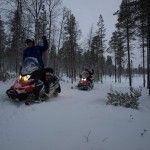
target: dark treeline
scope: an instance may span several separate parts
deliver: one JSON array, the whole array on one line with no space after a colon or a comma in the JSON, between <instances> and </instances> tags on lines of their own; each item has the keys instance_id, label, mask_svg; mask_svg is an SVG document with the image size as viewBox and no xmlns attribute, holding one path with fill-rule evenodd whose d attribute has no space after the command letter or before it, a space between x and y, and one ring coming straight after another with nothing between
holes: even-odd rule
<instances>
[{"instance_id":1,"label":"dark treeline","mask_svg":"<svg viewBox=\"0 0 150 150\"><path fill-rule=\"evenodd\" d=\"M73 13L68 9L62 6L62 0L6 0L2 1L0 11L0 78L2 79L7 71L18 73L22 60L22 51L24 47L24 42L26 38L34 38L36 44L40 44L42 35L47 35L50 47L48 52L43 57L47 66L54 68L55 72L60 75L64 74L71 78L72 82L76 80L76 78L84 68L93 68L95 71L95 80L103 82L104 75L108 75L110 76L115 75L115 81L121 82L121 77L125 76L129 77L129 85L132 86L132 78L135 73L143 75L143 86L146 86L146 81L150 80L149 77L149 64L150 59L149 57L150 53L149 46L150 35L149 22L149 4L148 0L122 0L119 10L115 12L111 15L117 15L116 29L113 33L108 47L106 41L106 30L103 17L101 13L95 24L97 24L96 29L91 28L84 48L80 42L81 34L78 23ZM137 51L141 53L141 59L143 63L136 68L135 69L133 60L132 62L134 45L136 45ZM147 83L148 89L150 86L148 82ZM147 80L146 80L146 74L147 74Z\"/></svg>"},{"instance_id":2,"label":"dark treeline","mask_svg":"<svg viewBox=\"0 0 150 150\"><path fill-rule=\"evenodd\" d=\"M143 85L145 88L146 84L146 72L147 74L147 86L150 90L150 82L149 84L150 78L149 79L150 73L149 71L150 69L149 63L150 65L150 46L149 42L150 38L150 23L149 25L150 20L150 16L149 12L150 6L148 0L122 0L122 2L118 11L113 14L117 15L118 19L116 25L116 31L114 31L112 37L110 41L110 46L112 49L114 53L115 63L115 67L118 72L119 76L121 76L124 63L124 56L127 56L127 72L129 79L129 86L132 87L132 77L134 72L135 74L135 68L133 71L133 60L132 62L133 55L133 51L134 47L133 43L136 43L136 47L138 47L136 51L141 53L141 55L142 65L139 65L139 72L142 73L143 77Z\"/></svg>"}]
</instances>

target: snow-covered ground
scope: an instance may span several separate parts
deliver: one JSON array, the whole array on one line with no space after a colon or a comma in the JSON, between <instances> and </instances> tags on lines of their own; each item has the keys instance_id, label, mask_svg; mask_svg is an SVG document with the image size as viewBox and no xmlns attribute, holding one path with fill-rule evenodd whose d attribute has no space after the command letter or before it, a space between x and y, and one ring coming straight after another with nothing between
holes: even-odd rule
<instances>
[{"instance_id":1,"label":"snow-covered ground","mask_svg":"<svg viewBox=\"0 0 150 150\"><path fill-rule=\"evenodd\" d=\"M117 107L106 105L106 99L107 93L111 88L123 91L128 89L128 80L124 79L122 84L115 84L111 78L106 78L103 84L99 83L95 83L94 89L90 91L81 91L77 89L71 89L71 84L68 82L61 82L62 92L57 98L52 98L47 102L27 106L23 104L17 104L11 103L5 94L6 89L11 85L12 81L9 81L4 83L0 83L0 150L150 150L150 98L146 89L143 90L141 99L140 100L140 105L139 110L130 109L130 108ZM134 81L134 86L137 87L142 85L142 79L137 77Z\"/></svg>"}]
</instances>

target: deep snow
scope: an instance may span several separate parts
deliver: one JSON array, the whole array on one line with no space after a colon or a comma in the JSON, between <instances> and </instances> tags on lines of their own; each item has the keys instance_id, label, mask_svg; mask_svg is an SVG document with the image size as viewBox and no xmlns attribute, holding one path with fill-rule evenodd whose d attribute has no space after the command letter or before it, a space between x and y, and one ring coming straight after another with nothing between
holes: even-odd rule
<instances>
[{"instance_id":1,"label":"deep snow","mask_svg":"<svg viewBox=\"0 0 150 150\"><path fill-rule=\"evenodd\" d=\"M27 106L23 104L17 104L10 102L5 93L6 89L12 84L12 80L0 84L0 150L150 150L150 98L146 89L143 90L141 99L140 100L140 105L139 110L129 109L121 107L117 107L106 105L106 100L107 92L109 92L110 88L123 91L128 89L127 79L124 79L122 84L115 84L111 78L106 78L103 84L99 83L95 83L94 89L90 91L81 91L77 89L71 89L71 83L61 81L62 93L56 98L52 98L47 102ZM134 81L134 86L137 87L143 84L141 78L136 77Z\"/></svg>"}]
</instances>

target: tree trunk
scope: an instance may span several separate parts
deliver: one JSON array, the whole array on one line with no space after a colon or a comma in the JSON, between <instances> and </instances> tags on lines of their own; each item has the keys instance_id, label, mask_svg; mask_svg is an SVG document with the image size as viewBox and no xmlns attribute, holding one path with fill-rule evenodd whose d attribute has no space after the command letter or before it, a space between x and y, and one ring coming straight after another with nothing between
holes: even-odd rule
<instances>
[{"instance_id":1,"label":"tree trunk","mask_svg":"<svg viewBox=\"0 0 150 150\"><path fill-rule=\"evenodd\" d=\"M117 67L116 64L117 66L116 60L116 56L115 58L115 84L117 81Z\"/></svg>"},{"instance_id":2,"label":"tree trunk","mask_svg":"<svg viewBox=\"0 0 150 150\"><path fill-rule=\"evenodd\" d=\"M145 48L144 43L145 45L144 31L144 20L143 19L141 20L142 26L142 30L141 28L142 36L142 52L143 66L142 72L143 74L143 86L145 87L146 80L145 79Z\"/></svg>"},{"instance_id":3,"label":"tree trunk","mask_svg":"<svg viewBox=\"0 0 150 150\"><path fill-rule=\"evenodd\" d=\"M149 96L150 94L150 14L148 10L148 31L147 38L148 42L147 40L147 47L148 45L147 50L147 84L149 91ZM148 6L148 8L149 8L149 7Z\"/></svg>"},{"instance_id":4,"label":"tree trunk","mask_svg":"<svg viewBox=\"0 0 150 150\"><path fill-rule=\"evenodd\" d=\"M142 42L143 56L143 86L145 87L146 80L145 79L145 55L144 42L144 35L142 38Z\"/></svg>"},{"instance_id":5,"label":"tree trunk","mask_svg":"<svg viewBox=\"0 0 150 150\"><path fill-rule=\"evenodd\" d=\"M127 39L127 45L128 59L128 68L129 82L129 86L132 87L132 78L131 75L132 77L131 72L131 64L130 51L130 40L129 29L129 25L128 27L129 22L127 18L127 25L126 29Z\"/></svg>"}]
</instances>

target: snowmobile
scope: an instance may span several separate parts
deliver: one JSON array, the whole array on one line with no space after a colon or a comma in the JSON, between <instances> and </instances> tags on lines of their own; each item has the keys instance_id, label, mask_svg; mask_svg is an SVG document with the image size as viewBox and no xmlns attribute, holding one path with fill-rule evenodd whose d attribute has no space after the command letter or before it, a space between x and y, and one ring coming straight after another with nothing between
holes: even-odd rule
<instances>
[{"instance_id":1,"label":"snowmobile","mask_svg":"<svg viewBox=\"0 0 150 150\"><path fill-rule=\"evenodd\" d=\"M47 100L50 96L57 96L61 91L61 89L58 78L52 73L54 72L46 71L45 72L45 76L46 80L49 85L49 94L47 94L45 93L45 89L44 82L39 79L35 79L32 77L32 73L37 70L39 69L38 60L32 57L27 57L24 62L19 76L16 80L15 82L6 92L9 98L15 101L21 101L25 102L26 105L28 105L32 103L36 103ZM46 68L44 68L47 70L50 70Z\"/></svg>"},{"instance_id":2,"label":"snowmobile","mask_svg":"<svg viewBox=\"0 0 150 150\"><path fill-rule=\"evenodd\" d=\"M78 89L83 90L90 90L94 87L93 80L92 78L89 78L89 74L85 71L80 75L80 79L78 85L77 84Z\"/></svg>"}]
</instances>

